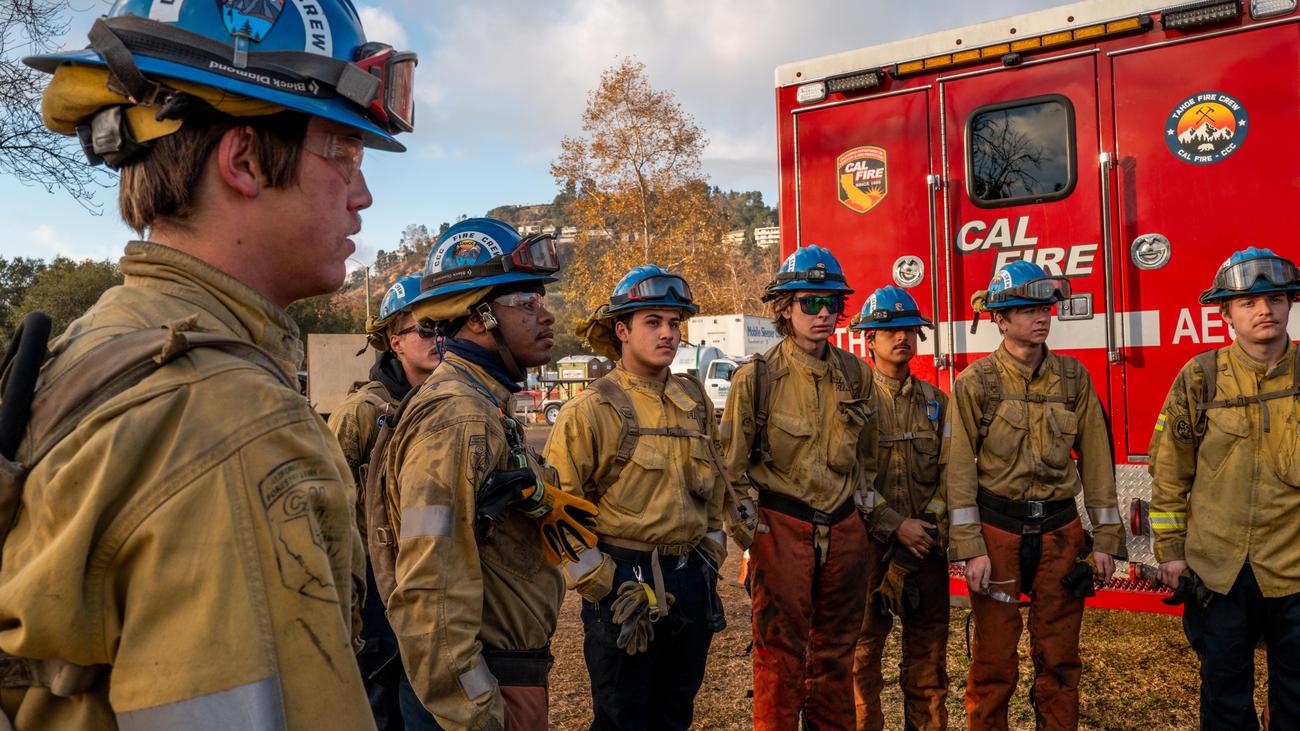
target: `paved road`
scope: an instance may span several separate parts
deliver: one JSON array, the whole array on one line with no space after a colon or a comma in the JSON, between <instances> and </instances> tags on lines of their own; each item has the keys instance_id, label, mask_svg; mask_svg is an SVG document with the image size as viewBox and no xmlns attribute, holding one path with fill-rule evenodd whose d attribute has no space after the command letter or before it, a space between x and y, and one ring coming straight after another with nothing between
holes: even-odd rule
<instances>
[{"instance_id":1,"label":"paved road","mask_svg":"<svg viewBox=\"0 0 1300 731\"><path fill-rule=\"evenodd\" d=\"M540 453L544 446L550 432L551 427L548 425L527 425L525 429L525 435L527 443Z\"/></svg>"}]
</instances>

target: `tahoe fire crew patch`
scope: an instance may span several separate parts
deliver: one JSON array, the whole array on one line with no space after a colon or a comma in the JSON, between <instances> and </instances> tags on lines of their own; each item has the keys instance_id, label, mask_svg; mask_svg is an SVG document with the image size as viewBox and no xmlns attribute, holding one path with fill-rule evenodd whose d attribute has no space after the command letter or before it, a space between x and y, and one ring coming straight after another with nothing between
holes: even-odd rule
<instances>
[{"instance_id":1,"label":"tahoe fire crew patch","mask_svg":"<svg viewBox=\"0 0 1300 731\"><path fill-rule=\"evenodd\" d=\"M1204 165L1220 162L1235 153L1245 141L1249 119L1246 108L1235 97L1219 92L1206 92L1189 96L1176 105L1166 120L1165 138L1170 151L1180 159L1193 164Z\"/></svg>"},{"instance_id":2,"label":"tahoe fire crew patch","mask_svg":"<svg viewBox=\"0 0 1300 731\"><path fill-rule=\"evenodd\" d=\"M327 496L327 485L336 482L323 468L308 458L296 458L277 465L258 483L259 493L270 524L282 583L288 589L307 597L331 603L338 603L328 553L331 547L322 530L322 514Z\"/></svg>"},{"instance_id":3,"label":"tahoe fire crew patch","mask_svg":"<svg viewBox=\"0 0 1300 731\"><path fill-rule=\"evenodd\" d=\"M839 202L857 213L866 213L876 206L887 194L887 156L884 148L873 146L859 146L846 151L836 158Z\"/></svg>"}]
</instances>

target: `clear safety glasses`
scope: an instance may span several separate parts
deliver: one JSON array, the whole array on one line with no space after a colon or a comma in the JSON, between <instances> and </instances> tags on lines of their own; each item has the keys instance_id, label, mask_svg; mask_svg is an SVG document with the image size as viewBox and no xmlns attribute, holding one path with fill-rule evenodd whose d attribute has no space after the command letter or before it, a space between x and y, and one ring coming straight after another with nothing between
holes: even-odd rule
<instances>
[{"instance_id":1,"label":"clear safety glasses","mask_svg":"<svg viewBox=\"0 0 1300 731\"><path fill-rule=\"evenodd\" d=\"M671 293L677 302L690 305L693 301L691 289L685 279L676 275L656 275L642 280L631 287L628 292L611 297L611 305L615 307L634 302L665 300Z\"/></svg>"},{"instance_id":2,"label":"clear safety glasses","mask_svg":"<svg viewBox=\"0 0 1300 731\"><path fill-rule=\"evenodd\" d=\"M1236 263L1223 268L1215 275L1214 288L1229 291L1245 291L1254 287L1258 279L1263 278L1268 284L1278 287L1295 287L1297 283L1297 269L1293 263L1280 257L1260 257Z\"/></svg>"},{"instance_id":3,"label":"clear safety glasses","mask_svg":"<svg viewBox=\"0 0 1300 731\"><path fill-rule=\"evenodd\" d=\"M364 155L364 145L362 139L328 132L309 132L304 137L303 148L335 165L346 182L350 183L360 170Z\"/></svg>"},{"instance_id":4,"label":"clear safety glasses","mask_svg":"<svg viewBox=\"0 0 1300 731\"><path fill-rule=\"evenodd\" d=\"M391 132L411 132L414 128L414 76L417 58L414 52L398 52L386 44L372 42L361 46L357 51L355 65L378 78L380 83L376 96L369 103L369 113L372 118Z\"/></svg>"},{"instance_id":5,"label":"clear safety glasses","mask_svg":"<svg viewBox=\"0 0 1300 731\"><path fill-rule=\"evenodd\" d=\"M845 297L833 295L828 296L820 295L818 296L807 296L796 298L801 310L807 315L818 315L823 309L827 309L834 314L842 314L845 307Z\"/></svg>"},{"instance_id":6,"label":"clear safety glasses","mask_svg":"<svg viewBox=\"0 0 1300 731\"><path fill-rule=\"evenodd\" d=\"M545 307L545 295L536 293L522 292L503 295L492 300L494 303L520 309L531 315L539 314Z\"/></svg>"},{"instance_id":7,"label":"clear safety glasses","mask_svg":"<svg viewBox=\"0 0 1300 731\"><path fill-rule=\"evenodd\" d=\"M1063 300L1071 298L1071 287L1068 279L1061 277L1047 277L1029 281L1016 287L989 293L988 298L989 303L1003 302L1013 299L1026 299L1035 301L1046 302Z\"/></svg>"}]
</instances>

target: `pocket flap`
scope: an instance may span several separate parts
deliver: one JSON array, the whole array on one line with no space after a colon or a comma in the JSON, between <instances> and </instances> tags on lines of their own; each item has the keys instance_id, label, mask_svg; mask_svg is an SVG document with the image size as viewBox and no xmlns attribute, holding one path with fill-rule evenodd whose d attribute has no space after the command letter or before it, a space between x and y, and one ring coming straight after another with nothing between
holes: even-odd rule
<instances>
[{"instance_id":1,"label":"pocket flap","mask_svg":"<svg viewBox=\"0 0 1300 731\"><path fill-rule=\"evenodd\" d=\"M769 425L795 437L808 437L812 435L812 424L806 417L783 413L772 413L769 419Z\"/></svg>"},{"instance_id":2,"label":"pocket flap","mask_svg":"<svg viewBox=\"0 0 1300 731\"><path fill-rule=\"evenodd\" d=\"M1026 408L1022 402L1004 400L999 406L995 417L1004 421L1015 428L1024 430L1028 429Z\"/></svg>"},{"instance_id":3,"label":"pocket flap","mask_svg":"<svg viewBox=\"0 0 1300 731\"><path fill-rule=\"evenodd\" d=\"M1207 410L1207 417L1216 430L1238 437L1250 437L1250 421L1240 408L1216 408Z\"/></svg>"},{"instance_id":4,"label":"pocket flap","mask_svg":"<svg viewBox=\"0 0 1300 731\"><path fill-rule=\"evenodd\" d=\"M940 446L937 436L932 432L918 434L911 440L915 450L920 453L929 455L938 454Z\"/></svg>"},{"instance_id":5,"label":"pocket flap","mask_svg":"<svg viewBox=\"0 0 1300 731\"><path fill-rule=\"evenodd\" d=\"M638 444L636 449L633 454L631 460L643 469L648 470L661 470L665 469L666 461L666 457L664 453L656 449L647 443L644 437Z\"/></svg>"}]
</instances>

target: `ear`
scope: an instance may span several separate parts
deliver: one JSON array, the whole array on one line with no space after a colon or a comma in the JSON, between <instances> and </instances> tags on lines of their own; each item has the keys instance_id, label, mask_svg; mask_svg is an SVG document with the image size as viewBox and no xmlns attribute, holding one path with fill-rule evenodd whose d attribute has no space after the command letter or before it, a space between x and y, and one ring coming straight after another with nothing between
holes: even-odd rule
<instances>
[{"instance_id":1,"label":"ear","mask_svg":"<svg viewBox=\"0 0 1300 731\"><path fill-rule=\"evenodd\" d=\"M225 185L243 197L254 198L266 187L266 178L257 159L254 141L255 132L249 126L241 126L230 129L223 134L214 154L216 164Z\"/></svg>"},{"instance_id":2,"label":"ear","mask_svg":"<svg viewBox=\"0 0 1300 731\"><path fill-rule=\"evenodd\" d=\"M629 341L630 337L630 330L629 323L626 323L621 320L616 320L614 324L614 333L616 338L621 342L625 343Z\"/></svg>"},{"instance_id":3,"label":"ear","mask_svg":"<svg viewBox=\"0 0 1300 731\"><path fill-rule=\"evenodd\" d=\"M466 329L470 332L476 334L483 334L489 331L478 314L471 314L462 329Z\"/></svg>"},{"instance_id":4,"label":"ear","mask_svg":"<svg viewBox=\"0 0 1300 731\"><path fill-rule=\"evenodd\" d=\"M388 337L389 350L395 355L399 356L403 354L403 350L400 336L390 335Z\"/></svg>"}]
</instances>

